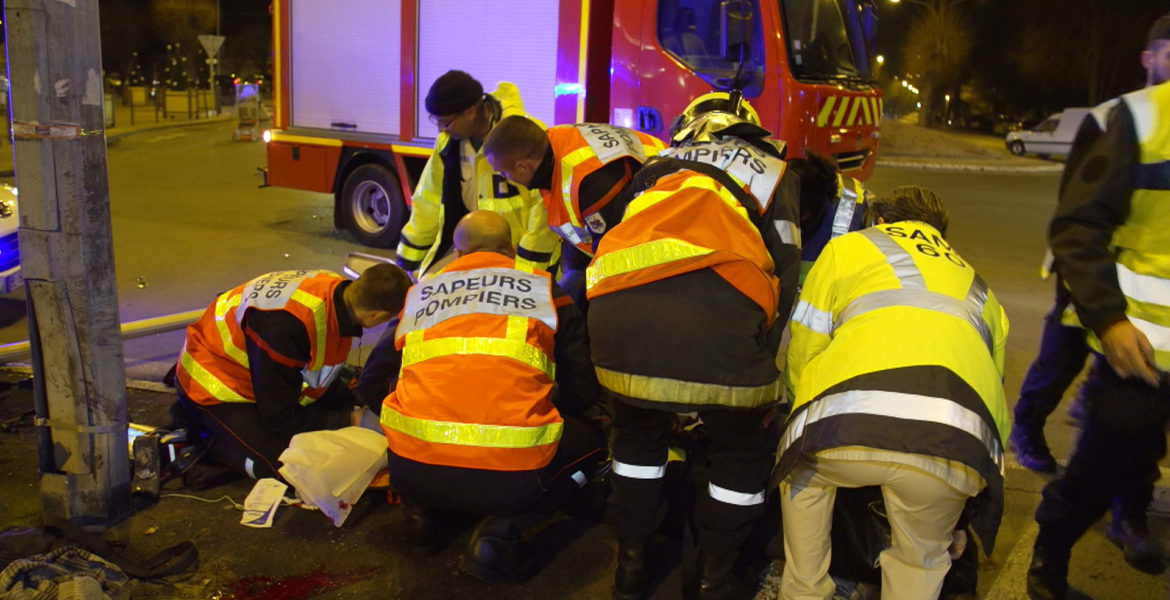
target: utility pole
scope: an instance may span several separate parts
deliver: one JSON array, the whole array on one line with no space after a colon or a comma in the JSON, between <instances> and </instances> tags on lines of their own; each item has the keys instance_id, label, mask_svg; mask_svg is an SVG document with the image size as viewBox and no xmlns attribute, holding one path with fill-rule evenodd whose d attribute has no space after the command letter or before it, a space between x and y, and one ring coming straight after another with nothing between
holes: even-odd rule
<instances>
[{"instance_id":1,"label":"utility pole","mask_svg":"<svg viewBox=\"0 0 1170 600\"><path fill-rule=\"evenodd\" d=\"M112 525L131 513L124 366L114 271L106 158L98 0L6 0L5 14L13 123L15 171L20 197L20 246L28 306L39 439L38 458L44 521L67 519L79 525Z\"/></svg>"}]
</instances>

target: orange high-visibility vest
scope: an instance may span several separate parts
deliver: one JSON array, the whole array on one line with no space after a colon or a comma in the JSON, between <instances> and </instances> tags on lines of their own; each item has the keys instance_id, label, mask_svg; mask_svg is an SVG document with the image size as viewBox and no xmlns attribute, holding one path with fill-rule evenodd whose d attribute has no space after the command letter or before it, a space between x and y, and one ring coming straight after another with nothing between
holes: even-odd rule
<instances>
[{"instance_id":1,"label":"orange high-visibility vest","mask_svg":"<svg viewBox=\"0 0 1170 600\"><path fill-rule=\"evenodd\" d=\"M337 376L346 361L353 337L340 336L333 296L336 288L345 278L329 271L301 270L269 273L245 283L217 297L198 320L187 327L187 337L176 368L177 382L192 401L202 405L212 405L224 402L255 402L242 321L247 310L283 310L304 323L310 341L310 359L302 370L303 378L300 403L306 405L318 400Z\"/></svg>"},{"instance_id":2,"label":"orange high-visibility vest","mask_svg":"<svg viewBox=\"0 0 1170 600\"><path fill-rule=\"evenodd\" d=\"M625 186L619 185L589 207L589 214L583 214L580 207L579 192L581 183L585 177L606 165L624 158L631 158L641 163L664 148L662 141L643 133L611 125L587 123L552 127L547 131L554 159L551 190L541 190L548 216L548 225L563 238L587 254L593 255L592 239L605 231L604 226L590 228L592 216L607 204Z\"/></svg>"},{"instance_id":3,"label":"orange high-visibility vest","mask_svg":"<svg viewBox=\"0 0 1170 600\"><path fill-rule=\"evenodd\" d=\"M759 231L749 218L747 211L730 191L714 179L690 170L682 170L660 178L653 187L638 195L627 207L623 221L607 233L587 271L587 297L592 299L605 294L649 283L688 272L710 268L761 307L769 325L776 316L779 282L774 273L774 264Z\"/></svg>"},{"instance_id":4,"label":"orange high-visibility vest","mask_svg":"<svg viewBox=\"0 0 1170 600\"><path fill-rule=\"evenodd\" d=\"M402 353L402 368L395 388L384 400L380 419L390 450L400 457L429 464L502 471L533 470L547 465L554 456L564 422L550 399L554 380L554 336L557 324L550 277L545 271L518 268L519 261L493 252L476 252L456 259L436 275L423 280L410 289L396 333L396 346Z\"/></svg>"}]
</instances>

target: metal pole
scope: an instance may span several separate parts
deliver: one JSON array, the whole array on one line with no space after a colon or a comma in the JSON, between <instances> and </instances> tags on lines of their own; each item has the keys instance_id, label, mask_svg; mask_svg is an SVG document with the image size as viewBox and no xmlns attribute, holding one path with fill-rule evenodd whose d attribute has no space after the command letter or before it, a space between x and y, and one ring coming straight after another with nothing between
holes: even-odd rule
<instances>
[{"instance_id":1,"label":"metal pole","mask_svg":"<svg viewBox=\"0 0 1170 600\"><path fill-rule=\"evenodd\" d=\"M190 311L125 323L120 326L121 339L127 340L170 331L182 328L195 321L201 316L205 309L199 309ZM0 363L13 362L28 357L30 353L30 341L24 341L0 345Z\"/></svg>"}]
</instances>

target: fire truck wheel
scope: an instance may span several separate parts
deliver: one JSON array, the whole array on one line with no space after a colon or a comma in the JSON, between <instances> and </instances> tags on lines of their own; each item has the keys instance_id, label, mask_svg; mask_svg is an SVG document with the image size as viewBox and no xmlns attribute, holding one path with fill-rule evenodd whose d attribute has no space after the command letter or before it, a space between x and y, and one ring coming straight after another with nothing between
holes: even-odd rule
<instances>
[{"instance_id":1,"label":"fire truck wheel","mask_svg":"<svg viewBox=\"0 0 1170 600\"><path fill-rule=\"evenodd\" d=\"M364 245L381 248L394 248L407 215L398 179L393 172L378 164L365 164L354 169L346 179L338 203L344 225Z\"/></svg>"}]
</instances>

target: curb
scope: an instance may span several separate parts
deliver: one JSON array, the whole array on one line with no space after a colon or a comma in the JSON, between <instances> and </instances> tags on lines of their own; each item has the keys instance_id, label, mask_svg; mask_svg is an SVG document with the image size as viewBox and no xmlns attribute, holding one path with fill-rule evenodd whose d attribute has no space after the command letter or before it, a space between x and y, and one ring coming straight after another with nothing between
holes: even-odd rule
<instances>
[{"instance_id":1,"label":"curb","mask_svg":"<svg viewBox=\"0 0 1170 600\"><path fill-rule=\"evenodd\" d=\"M931 170L972 172L1033 174L1038 173L1056 173L1063 172L1064 164L1018 165L998 165L983 163L913 160L886 159L878 158L877 166Z\"/></svg>"},{"instance_id":2,"label":"curb","mask_svg":"<svg viewBox=\"0 0 1170 600\"><path fill-rule=\"evenodd\" d=\"M125 137L136 134L174 128L189 127L229 121L232 119L232 115L228 114L204 119L189 120L152 124L129 130L119 131L114 131L106 130L106 137L107 143Z\"/></svg>"}]
</instances>

